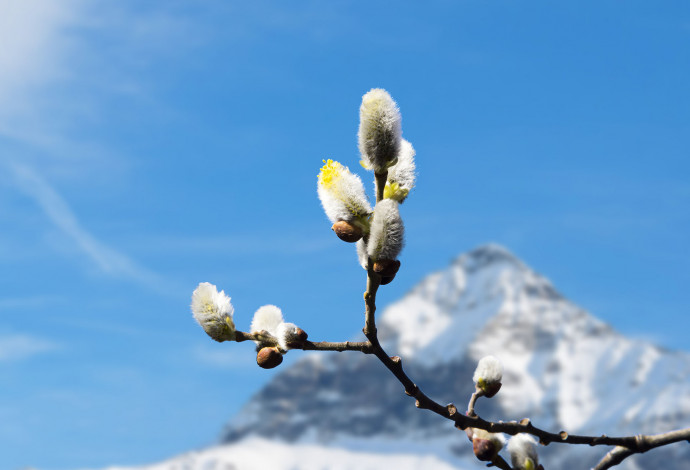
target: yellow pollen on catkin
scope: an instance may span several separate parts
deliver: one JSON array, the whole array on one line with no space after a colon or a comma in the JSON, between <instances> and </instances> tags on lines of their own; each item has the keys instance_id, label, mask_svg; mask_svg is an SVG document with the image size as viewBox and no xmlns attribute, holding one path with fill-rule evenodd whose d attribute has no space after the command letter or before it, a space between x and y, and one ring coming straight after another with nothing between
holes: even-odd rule
<instances>
[{"instance_id":1,"label":"yellow pollen on catkin","mask_svg":"<svg viewBox=\"0 0 690 470\"><path fill-rule=\"evenodd\" d=\"M389 199L393 199L401 203L407 196L410 190L400 187L399 183L395 182L391 183L387 182L384 188L384 198Z\"/></svg>"},{"instance_id":2,"label":"yellow pollen on catkin","mask_svg":"<svg viewBox=\"0 0 690 470\"><path fill-rule=\"evenodd\" d=\"M322 160L325 164L320 170L319 179L319 183L325 188L330 188L341 178L343 169L344 167L338 162L330 159L328 160Z\"/></svg>"}]
</instances>

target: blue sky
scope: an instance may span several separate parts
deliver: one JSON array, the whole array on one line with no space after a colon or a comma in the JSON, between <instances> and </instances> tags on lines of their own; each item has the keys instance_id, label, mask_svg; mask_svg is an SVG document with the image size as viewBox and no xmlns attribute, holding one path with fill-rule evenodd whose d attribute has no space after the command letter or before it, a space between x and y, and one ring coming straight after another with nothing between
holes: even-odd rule
<instances>
[{"instance_id":1,"label":"blue sky","mask_svg":"<svg viewBox=\"0 0 690 470\"><path fill-rule=\"evenodd\" d=\"M151 1L0 0L0 415L1 469L29 466L52 470L150 462L214 442L224 422L275 372L256 368L251 345L216 345L190 320L189 297L197 282L210 280L232 296L237 324L247 329L253 310L266 303L277 304L314 339L345 340L361 329L364 275L351 248L333 237L315 194L316 175L324 157L358 168L356 134L360 96L374 86L388 89L402 109L404 135L417 149L419 185L402 209L408 236L399 277L380 294L382 305L397 298L429 271L443 268L451 258L484 242L500 242L549 279L568 297L624 333L675 349L689 350L689 284L690 131L690 6L687 2L597 1L567 2L462 1L400 2Z\"/></svg>"}]
</instances>

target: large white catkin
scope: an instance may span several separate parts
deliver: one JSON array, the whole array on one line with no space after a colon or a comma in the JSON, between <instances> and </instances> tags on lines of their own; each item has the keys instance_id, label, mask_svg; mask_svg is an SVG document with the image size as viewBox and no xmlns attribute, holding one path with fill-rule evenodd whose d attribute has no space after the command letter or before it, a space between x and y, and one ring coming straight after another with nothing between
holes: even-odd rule
<instances>
[{"instance_id":1,"label":"large white catkin","mask_svg":"<svg viewBox=\"0 0 690 470\"><path fill-rule=\"evenodd\" d=\"M233 317L234 309L231 303L231 299L222 291L218 292L216 286L207 282L202 282L197 286L192 295L191 309L195 319L199 324L211 338L217 341L224 341L234 338L235 328Z\"/></svg>"},{"instance_id":2,"label":"large white catkin","mask_svg":"<svg viewBox=\"0 0 690 470\"><path fill-rule=\"evenodd\" d=\"M381 260L395 260L398 256L403 247L404 237L404 228L402 220L399 213L399 203L391 199L384 199L376 205L372 218L369 238L367 246L368 256L376 261Z\"/></svg>"},{"instance_id":3,"label":"large white catkin","mask_svg":"<svg viewBox=\"0 0 690 470\"><path fill-rule=\"evenodd\" d=\"M397 105L388 92L382 89L372 89L363 96L360 108L360 123L358 135L359 149L365 166L377 172L381 172L398 156L402 132L401 127L401 116Z\"/></svg>"}]
</instances>

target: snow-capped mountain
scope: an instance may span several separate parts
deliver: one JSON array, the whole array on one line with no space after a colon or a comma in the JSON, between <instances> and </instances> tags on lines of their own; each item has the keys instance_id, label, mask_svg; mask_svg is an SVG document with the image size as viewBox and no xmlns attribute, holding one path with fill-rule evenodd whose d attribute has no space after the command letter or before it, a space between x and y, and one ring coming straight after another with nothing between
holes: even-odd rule
<instances>
[{"instance_id":1,"label":"snow-capped mountain","mask_svg":"<svg viewBox=\"0 0 690 470\"><path fill-rule=\"evenodd\" d=\"M457 258L445 269L427 276L403 298L381 311L378 322L381 340L388 353L402 356L405 371L429 396L442 403L454 403L462 410L473 391L472 374L478 359L490 353L503 360L505 370L502 389L495 398L478 400L477 412L486 419L513 420L529 417L535 425L554 431L565 430L571 433L621 435L658 433L690 425L690 354L666 351L645 342L629 340L566 299L546 280L502 247L487 244ZM398 383L374 357L352 352L307 354L261 389L225 428L221 446L149 468L172 470L185 459L183 468L207 468L212 459L221 468L254 469L371 468L389 465L398 468L483 468L475 459L465 434L431 412L417 409ZM539 450L545 468L590 468L609 449L552 445ZM618 468L668 468L690 470L690 446L678 444L630 458ZM290 443L302 457L289 463L258 466L238 457L247 446L262 448L273 455L286 452ZM392 459L384 463L368 459Z\"/></svg>"}]
</instances>

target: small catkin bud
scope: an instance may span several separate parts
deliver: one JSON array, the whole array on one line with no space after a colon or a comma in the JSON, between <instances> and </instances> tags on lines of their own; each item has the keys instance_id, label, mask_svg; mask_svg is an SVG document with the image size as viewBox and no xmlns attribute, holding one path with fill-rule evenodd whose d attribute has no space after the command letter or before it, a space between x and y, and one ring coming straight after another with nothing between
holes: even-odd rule
<instances>
[{"instance_id":1,"label":"small catkin bud","mask_svg":"<svg viewBox=\"0 0 690 470\"><path fill-rule=\"evenodd\" d=\"M360 123L358 135L359 147L362 158L362 165L368 169L372 169L377 173L382 173L392 164L394 164L400 149L402 132L401 127L401 116L397 105L388 92L382 89L372 89L363 96L360 111Z\"/></svg>"},{"instance_id":2,"label":"small catkin bud","mask_svg":"<svg viewBox=\"0 0 690 470\"><path fill-rule=\"evenodd\" d=\"M480 360L474 373L473 377L477 390L483 391L485 396L489 398L493 397L500 390L503 371L503 366L499 359L491 355L485 357Z\"/></svg>"},{"instance_id":3,"label":"small catkin bud","mask_svg":"<svg viewBox=\"0 0 690 470\"><path fill-rule=\"evenodd\" d=\"M285 351L302 346L308 337L306 332L292 323L283 323L278 327L277 334L279 345Z\"/></svg>"},{"instance_id":4,"label":"small catkin bud","mask_svg":"<svg viewBox=\"0 0 690 470\"><path fill-rule=\"evenodd\" d=\"M401 203L406 199L415 184L415 163L414 161L415 151L412 145L404 139L402 139L399 153L398 154L397 163L388 169L387 180L384 190L384 198L388 198L393 199Z\"/></svg>"},{"instance_id":5,"label":"small catkin bud","mask_svg":"<svg viewBox=\"0 0 690 470\"><path fill-rule=\"evenodd\" d=\"M505 440L502 434L490 433L481 429L474 428L472 439L474 453L478 460L485 461L493 461L498 453L503 447Z\"/></svg>"},{"instance_id":6,"label":"small catkin bud","mask_svg":"<svg viewBox=\"0 0 690 470\"><path fill-rule=\"evenodd\" d=\"M274 347L264 347L259 350L257 354L257 364L261 367L265 369L269 369L274 368L281 364L283 360L282 354Z\"/></svg>"},{"instance_id":7,"label":"small catkin bud","mask_svg":"<svg viewBox=\"0 0 690 470\"><path fill-rule=\"evenodd\" d=\"M520 433L511 438L508 443L507 447L511 457L511 462L514 470L538 470L541 466L538 461L538 456L536 448L536 442L530 434Z\"/></svg>"},{"instance_id":8,"label":"small catkin bud","mask_svg":"<svg viewBox=\"0 0 690 470\"><path fill-rule=\"evenodd\" d=\"M231 303L231 299L222 291L218 292L216 286L207 282L204 282L199 284L192 294L191 310L195 319L208 335L213 339L218 342L234 340L235 336L235 326L233 320L233 315L234 309Z\"/></svg>"},{"instance_id":9,"label":"small catkin bud","mask_svg":"<svg viewBox=\"0 0 690 470\"><path fill-rule=\"evenodd\" d=\"M341 220L333 224L332 229L339 238L344 241L350 243L356 242L362 238L363 234L363 230L358 226L351 224L347 221Z\"/></svg>"}]
</instances>

